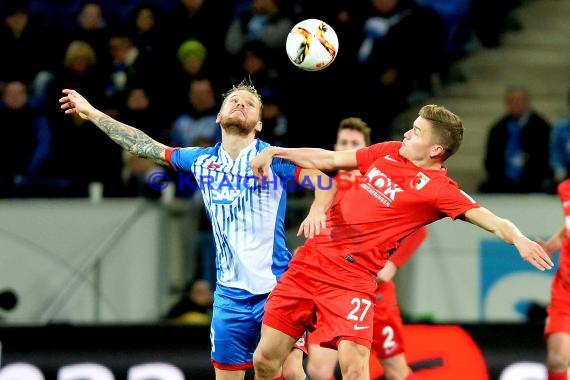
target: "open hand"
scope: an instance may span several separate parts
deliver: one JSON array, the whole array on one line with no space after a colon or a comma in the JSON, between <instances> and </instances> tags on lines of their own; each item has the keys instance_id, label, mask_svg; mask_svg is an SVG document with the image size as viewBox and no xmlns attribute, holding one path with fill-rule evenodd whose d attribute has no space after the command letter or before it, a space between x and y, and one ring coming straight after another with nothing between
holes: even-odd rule
<instances>
[{"instance_id":1,"label":"open hand","mask_svg":"<svg viewBox=\"0 0 570 380\"><path fill-rule=\"evenodd\" d=\"M301 224L297 234L297 236L303 236L306 238L312 238L315 236L320 234L322 229L326 229L326 214L325 210L319 207L313 206L310 209L308 214Z\"/></svg>"},{"instance_id":2,"label":"open hand","mask_svg":"<svg viewBox=\"0 0 570 380\"><path fill-rule=\"evenodd\" d=\"M75 114L79 115L82 119L88 120L90 112L92 112L93 108L88 101L75 90L68 89L64 89L62 92L66 95L59 99L59 101L61 104L60 108L65 111L65 114Z\"/></svg>"},{"instance_id":3,"label":"open hand","mask_svg":"<svg viewBox=\"0 0 570 380\"><path fill-rule=\"evenodd\" d=\"M538 269L542 271L548 269L552 269L553 265L554 265L549 254L546 251L542 245L525 237L521 237L515 241L515 245L524 261L526 261Z\"/></svg>"}]
</instances>

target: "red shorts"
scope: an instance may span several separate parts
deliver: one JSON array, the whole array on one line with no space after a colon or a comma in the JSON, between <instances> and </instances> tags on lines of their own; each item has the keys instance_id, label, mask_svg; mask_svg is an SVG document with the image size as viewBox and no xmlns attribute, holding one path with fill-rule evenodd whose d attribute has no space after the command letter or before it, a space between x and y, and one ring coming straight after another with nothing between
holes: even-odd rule
<instances>
[{"instance_id":1,"label":"red shorts","mask_svg":"<svg viewBox=\"0 0 570 380\"><path fill-rule=\"evenodd\" d=\"M374 326L372 350L377 357L381 359L386 359L397 355L405 351L403 335L403 325L397 301L395 285L393 281L378 285L376 307L374 314Z\"/></svg>"},{"instance_id":2,"label":"red shorts","mask_svg":"<svg viewBox=\"0 0 570 380\"><path fill-rule=\"evenodd\" d=\"M551 333L558 332L570 333L570 290L562 284L560 273L558 271L554 276L551 288L551 302L547 309L548 315L544 331L545 337L548 337Z\"/></svg>"},{"instance_id":3,"label":"red shorts","mask_svg":"<svg viewBox=\"0 0 570 380\"><path fill-rule=\"evenodd\" d=\"M397 303L394 282L389 282L384 284L379 285L377 289L377 298L374 313L372 350L377 358L386 359L397 355L405 351L403 339L403 325ZM321 345L325 341L321 329L321 324L319 323L316 330L308 335L308 340L309 344Z\"/></svg>"},{"instance_id":4,"label":"red shorts","mask_svg":"<svg viewBox=\"0 0 570 380\"><path fill-rule=\"evenodd\" d=\"M373 277L368 274L363 274L358 285L350 286L354 281L353 274L336 265L319 253L313 253L301 248L291 262L287 270L271 293L266 303L263 323L297 339L306 331L313 331L318 322L321 345L336 349L340 340L349 340L370 348L373 334L374 294L375 283Z\"/></svg>"}]
</instances>

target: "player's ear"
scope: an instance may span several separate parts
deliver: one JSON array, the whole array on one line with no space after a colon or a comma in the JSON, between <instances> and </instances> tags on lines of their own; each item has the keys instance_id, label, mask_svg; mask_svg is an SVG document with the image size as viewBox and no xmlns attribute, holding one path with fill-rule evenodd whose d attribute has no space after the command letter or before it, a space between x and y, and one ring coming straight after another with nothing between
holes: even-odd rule
<instances>
[{"instance_id":1,"label":"player's ear","mask_svg":"<svg viewBox=\"0 0 570 380\"><path fill-rule=\"evenodd\" d=\"M256 132L261 132L262 128L262 122L260 121L258 121L255 127Z\"/></svg>"},{"instance_id":2,"label":"player's ear","mask_svg":"<svg viewBox=\"0 0 570 380\"><path fill-rule=\"evenodd\" d=\"M221 115L219 112L216 117L216 123L217 123L219 124L221 120Z\"/></svg>"},{"instance_id":3,"label":"player's ear","mask_svg":"<svg viewBox=\"0 0 570 380\"><path fill-rule=\"evenodd\" d=\"M434 145L433 145L430 151L430 158L434 158L438 156L442 156L444 154L445 150L445 149L442 145L436 144Z\"/></svg>"}]
</instances>

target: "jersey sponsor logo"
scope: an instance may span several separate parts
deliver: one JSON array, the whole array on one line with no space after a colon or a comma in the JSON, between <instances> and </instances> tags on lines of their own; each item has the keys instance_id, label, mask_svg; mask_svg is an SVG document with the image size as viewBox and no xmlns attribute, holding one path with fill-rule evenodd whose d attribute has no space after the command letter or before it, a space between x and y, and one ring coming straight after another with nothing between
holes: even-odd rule
<instances>
[{"instance_id":1,"label":"jersey sponsor logo","mask_svg":"<svg viewBox=\"0 0 570 380\"><path fill-rule=\"evenodd\" d=\"M361 326L357 324L354 324L353 328L357 331L367 329L371 327L369 326Z\"/></svg>"},{"instance_id":2,"label":"jersey sponsor logo","mask_svg":"<svg viewBox=\"0 0 570 380\"><path fill-rule=\"evenodd\" d=\"M430 178L422 172L418 172L414 178L412 180L410 184L411 188L415 190L421 190L430 180Z\"/></svg>"},{"instance_id":3,"label":"jersey sponsor logo","mask_svg":"<svg viewBox=\"0 0 570 380\"><path fill-rule=\"evenodd\" d=\"M219 204L229 204L233 203L237 199L238 199L243 190L234 190L227 188L220 188L219 190L211 189L211 195L212 203Z\"/></svg>"},{"instance_id":4,"label":"jersey sponsor logo","mask_svg":"<svg viewBox=\"0 0 570 380\"><path fill-rule=\"evenodd\" d=\"M390 206L393 201L395 200L398 193L404 191L383 172L376 168L372 168L367 174L366 172L367 183L360 184L361 188L362 188L373 196L386 206Z\"/></svg>"}]
</instances>

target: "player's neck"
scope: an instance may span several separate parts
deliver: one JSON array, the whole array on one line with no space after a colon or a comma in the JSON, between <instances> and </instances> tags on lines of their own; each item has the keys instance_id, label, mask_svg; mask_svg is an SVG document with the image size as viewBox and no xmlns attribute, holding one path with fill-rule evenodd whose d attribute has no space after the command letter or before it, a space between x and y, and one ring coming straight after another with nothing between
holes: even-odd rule
<instances>
[{"instance_id":1,"label":"player's neck","mask_svg":"<svg viewBox=\"0 0 570 380\"><path fill-rule=\"evenodd\" d=\"M237 159L237 158L242 150L247 147L253 142L255 138L255 134L251 134L246 136L240 135L230 135L226 134L222 139L222 146L224 150L228 153L233 160Z\"/></svg>"},{"instance_id":2,"label":"player's neck","mask_svg":"<svg viewBox=\"0 0 570 380\"><path fill-rule=\"evenodd\" d=\"M428 157L427 158L419 160L411 160L412 163L422 169L429 170L440 170L444 168L443 162L439 160L435 160Z\"/></svg>"}]
</instances>

